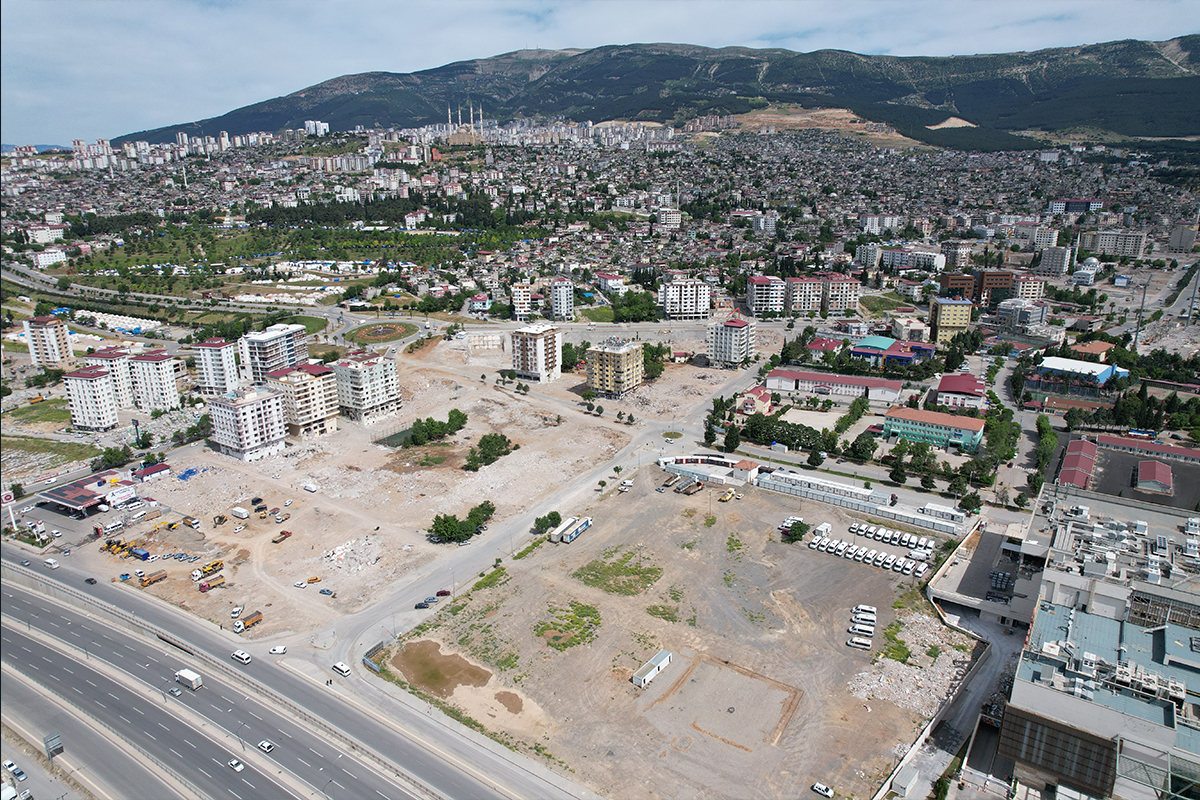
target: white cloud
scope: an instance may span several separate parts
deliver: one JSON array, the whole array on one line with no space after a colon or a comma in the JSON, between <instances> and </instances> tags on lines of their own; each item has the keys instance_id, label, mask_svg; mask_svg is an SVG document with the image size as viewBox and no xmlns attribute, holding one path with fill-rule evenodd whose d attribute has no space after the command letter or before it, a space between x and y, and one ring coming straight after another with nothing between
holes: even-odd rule
<instances>
[{"instance_id":1,"label":"white cloud","mask_svg":"<svg viewBox=\"0 0 1200 800\"><path fill-rule=\"evenodd\" d=\"M0 105L0 138L9 143L68 143L71 138L95 139L223 114L234 108L289 93L342 74L371 71L410 72L529 47L560 48L643 42L679 42L710 46L780 47L800 51L833 48L873 54L940 55L1003 52L1131 38L1164 39L1194 31L1200 3L1193 0L1023 2L1019 0L886 2L879 0L808 1L584 0L577 2L486 2L478 0L397 3L392 0L261 0L254 2L103 3L92 0L6 0L0 7L0 67L4 76Z\"/></svg>"}]
</instances>

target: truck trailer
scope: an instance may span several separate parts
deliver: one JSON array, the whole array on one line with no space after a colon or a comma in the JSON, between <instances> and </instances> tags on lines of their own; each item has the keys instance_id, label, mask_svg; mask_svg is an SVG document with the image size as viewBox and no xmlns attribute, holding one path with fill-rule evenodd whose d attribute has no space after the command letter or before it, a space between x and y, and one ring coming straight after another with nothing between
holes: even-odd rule
<instances>
[{"instance_id":1,"label":"truck trailer","mask_svg":"<svg viewBox=\"0 0 1200 800\"><path fill-rule=\"evenodd\" d=\"M273 537L271 541L276 544L282 543L284 541L292 535L292 532L287 530L281 530L277 535Z\"/></svg>"},{"instance_id":2,"label":"truck trailer","mask_svg":"<svg viewBox=\"0 0 1200 800\"><path fill-rule=\"evenodd\" d=\"M203 686L203 680L201 675L189 669L181 669L175 673L175 681L182 684L194 692Z\"/></svg>"},{"instance_id":3,"label":"truck trailer","mask_svg":"<svg viewBox=\"0 0 1200 800\"><path fill-rule=\"evenodd\" d=\"M140 579L141 586L146 587L163 580L167 578L167 573L163 570L159 570L146 575Z\"/></svg>"},{"instance_id":4,"label":"truck trailer","mask_svg":"<svg viewBox=\"0 0 1200 800\"><path fill-rule=\"evenodd\" d=\"M225 575L217 575L199 583L199 591L203 593L224 585L226 581Z\"/></svg>"},{"instance_id":5,"label":"truck trailer","mask_svg":"<svg viewBox=\"0 0 1200 800\"><path fill-rule=\"evenodd\" d=\"M235 633L241 633L259 623L263 620L263 615L261 611L255 611L235 621L233 629Z\"/></svg>"},{"instance_id":6,"label":"truck trailer","mask_svg":"<svg viewBox=\"0 0 1200 800\"><path fill-rule=\"evenodd\" d=\"M223 568L223 560L214 560L195 570L191 574L192 581L198 581L217 572Z\"/></svg>"},{"instance_id":7,"label":"truck trailer","mask_svg":"<svg viewBox=\"0 0 1200 800\"><path fill-rule=\"evenodd\" d=\"M231 510L230 514L236 518L244 520L250 518L250 512L246 509L239 506L234 506Z\"/></svg>"}]
</instances>

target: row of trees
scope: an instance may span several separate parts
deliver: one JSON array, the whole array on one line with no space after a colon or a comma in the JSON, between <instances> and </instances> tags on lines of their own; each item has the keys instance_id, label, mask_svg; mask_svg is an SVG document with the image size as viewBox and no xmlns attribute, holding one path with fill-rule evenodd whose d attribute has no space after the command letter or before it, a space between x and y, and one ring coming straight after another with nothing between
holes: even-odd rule
<instances>
[{"instance_id":1,"label":"row of trees","mask_svg":"<svg viewBox=\"0 0 1200 800\"><path fill-rule=\"evenodd\" d=\"M456 515L440 514L435 517L429 529L431 537L446 542L460 542L467 541L478 533L480 527L490 520L496 510L494 504L489 501L485 501L471 509L465 520L459 520Z\"/></svg>"},{"instance_id":2,"label":"row of trees","mask_svg":"<svg viewBox=\"0 0 1200 800\"><path fill-rule=\"evenodd\" d=\"M497 433L491 433L481 436L477 446L471 448L462 469L474 472L485 466L492 464L500 458L519 448L519 444L514 444L504 435Z\"/></svg>"},{"instance_id":3,"label":"row of trees","mask_svg":"<svg viewBox=\"0 0 1200 800\"><path fill-rule=\"evenodd\" d=\"M408 443L413 446L419 446L429 442L443 439L454 434L464 427L468 419L467 415L457 409L450 409L446 423L435 420L431 417L424 420L419 419L415 420L411 428Z\"/></svg>"}]
</instances>

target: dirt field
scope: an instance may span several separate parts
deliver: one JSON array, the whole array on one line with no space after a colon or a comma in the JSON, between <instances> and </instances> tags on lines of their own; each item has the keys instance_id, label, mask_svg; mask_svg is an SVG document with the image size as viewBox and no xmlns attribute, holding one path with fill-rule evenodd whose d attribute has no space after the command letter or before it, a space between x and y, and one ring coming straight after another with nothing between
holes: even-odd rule
<instances>
[{"instance_id":1,"label":"dirt field","mask_svg":"<svg viewBox=\"0 0 1200 800\"><path fill-rule=\"evenodd\" d=\"M879 146L906 149L925 147L920 142L896 133L868 132L862 119L847 109L834 108L828 109L805 109L798 107L787 106L769 108L737 116L742 131L756 132L765 126L774 126L777 131L808 129L827 130L855 136Z\"/></svg>"},{"instance_id":2,"label":"dirt field","mask_svg":"<svg viewBox=\"0 0 1200 800\"><path fill-rule=\"evenodd\" d=\"M843 534L849 521L835 509L749 488L743 500L719 503L710 489L691 497L653 491L665 475L655 467L643 467L627 495L610 491L586 508L560 508L562 515L591 516L596 523L570 545L544 543L447 603L402 646L384 653L391 666L487 725L547 751L600 794L626 797L801 797L819 779L846 796L867 797L894 763L893 750L905 747L930 712L927 703L943 697L964 667L929 647L961 656L966 642L915 609L904 613L915 634L913 663L871 662L884 640L877 632L875 652L865 653L845 647L850 608L861 602L880 608L879 628L892 623L900 576L778 541L777 524L797 509L810 522L830 521ZM631 674L662 647L675 654L672 663L642 691L630 683Z\"/></svg>"}]
</instances>

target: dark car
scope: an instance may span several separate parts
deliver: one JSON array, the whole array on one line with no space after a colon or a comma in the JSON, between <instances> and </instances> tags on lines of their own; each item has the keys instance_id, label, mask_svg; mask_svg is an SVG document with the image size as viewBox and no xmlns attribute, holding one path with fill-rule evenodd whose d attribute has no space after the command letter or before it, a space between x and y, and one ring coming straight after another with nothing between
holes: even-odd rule
<instances>
[{"instance_id":1,"label":"dark car","mask_svg":"<svg viewBox=\"0 0 1200 800\"><path fill-rule=\"evenodd\" d=\"M257 505L262 503L264 499L260 497L256 497L251 500L252 505Z\"/></svg>"},{"instance_id":2,"label":"dark car","mask_svg":"<svg viewBox=\"0 0 1200 800\"><path fill-rule=\"evenodd\" d=\"M427 609L430 607L428 603L424 602L419 602L414 605L414 609Z\"/></svg>"},{"instance_id":3,"label":"dark car","mask_svg":"<svg viewBox=\"0 0 1200 800\"><path fill-rule=\"evenodd\" d=\"M440 597L445 597L451 595L451 591L442 589L436 592L436 595Z\"/></svg>"},{"instance_id":4,"label":"dark car","mask_svg":"<svg viewBox=\"0 0 1200 800\"><path fill-rule=\"evenodd\" d=\"M85 579L85 583L89 585L95 585L97 584L97 580L93 577L89 577Z\"/></svg>"}]
</instances>

